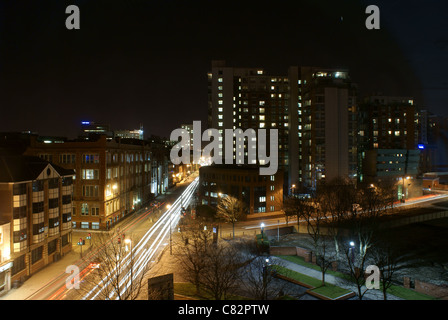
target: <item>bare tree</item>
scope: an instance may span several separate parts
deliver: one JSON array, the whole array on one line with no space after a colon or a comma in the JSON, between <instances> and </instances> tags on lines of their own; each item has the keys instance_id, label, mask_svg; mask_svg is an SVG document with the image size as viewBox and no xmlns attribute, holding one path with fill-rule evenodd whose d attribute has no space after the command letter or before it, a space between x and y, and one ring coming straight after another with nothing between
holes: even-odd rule
<instances>
[{"instance_id":1,"label":"bare tree","mask_svg":"<svg viewBox=\"0 0 448 320\"><path fill-rule=\"evenodd\" d=\"M387 300L387 292L392 286L398 272L412 265L412 263L409 263L410 255L404 253L398 249L395 249L390 245L381 241L381 243L376 243L372 250L372 263L378 267L379 271L379 279L381 284L380 288L382 291L384 300Z\"/></svg>"},{"instance_id":2,"label":"bare tree","mask_svg":"<svg viewBox=\"0 0 448 320\"><path fill-rule=\"evenodd\" d=\"M327 225L327 230L328 234L333 240L337 259L340 259L340 252L339 243L342 235L341 228L350 212L353 210L353 204L357 203L356 192L355 186L349 179L337 178L329 182L320 182L317 188L316 197L319 209L323 214L327 215L328 224Z\"/></svg>"},{"instance_id":3,"label":"bare tree","mask_svg":"<svg viewBox=\"0 0 448 320\"><path fill-rule=\"evenodd\" d=\"M349 268L350 275L357 285L359 299L362 299L367 289L363 292L362 289L365 285L365 276L364 271L368 261L370 252L375 244L374 239L374 235L379 229L379 224L381 217L388 213L392 206L392 199L387 185L382 186L362 185L356 189L356 194L353 198L357 206L352 206L352 210L348 210L346 215L340 219L341 223L337 226L346 230L346 237L339 237L339 246L343 248L345 259Z\"/></svg>"},{"instance_id":4,"label":"bare tree","mask_svg":"<svg viewBox=\"0 0 448 320\"><path fill-rule=\"evenodd\" d=\"M96 253L89 261L93 271L84 281L86 285L84 292L92 288L96 294L96 299L105 300L113 299L122 300L133 300L137 299L142 289L146 286L144 280L150 269L149 265L137 259L136 250L132 248L135 244L131 235L127 239L123 239L123 235L114 230L112 233L100 233L95 236L92 246L92 251Z\"/></svg>"},{"instance_id":5,"label":"bare tree","mask_svg":"<svg viewBox=\"0 0 448 320\"><path fill-rule=\"evenodd\" d=\"M322 276L322 286L325 286L325 275L328 270L336 260L334 253L332 242L327 235L327 231L329 227L327 211L321 209L319 203L319 198L310 199L304 200L303 207L307 208L302 211L301 217L306 223L308 235L310 236L313 252L316 258L316 263L321 270Z\"/></svg>"},{"instance_id":6,"label":"bare tree","mask_svg":"<svg viewBox=\"0 0 448 320\"><path fill-rule=\"evenodd\" d=\"M243 215L244 204L238 199L232 196L228 195L221 198L218 204L216 216L218 219L222 219L227 222L232 223L233 231L233 238L235 238L235 224Z\"/></svg>"},{"instance_id":7,"label":"bare tree","mask_svg":"<svg viewBox=\"0 0 448 320\"><path fill-rule=\"evenodd\" d=\"M196 289L196 294L199 295L201 290L201 275L204 271L206 267L206 261L205 257L207 253L208 246L212 244L213 238L212 233L209 229L205 228L205 224L199 220L192 220L190 224L183 227L180 236L181 241L175 246L176 250L174 256L179 265L184 279L195 285Z\"/></svg>"},{"instance_id":8,"label":"bare tree","mask_svg":"<svg viewBox=\"0 0 448 320\"><path fill-rule=\"evenodd\" d=\"M230 293L234 292L239 287L241 276L241 268L245 263L240 251L231 243L221 242L208 247L205 257L206 268L203 271L200 278L201 286L213 296L215 300L227 299Z\"/></svg>"}]
</instances>

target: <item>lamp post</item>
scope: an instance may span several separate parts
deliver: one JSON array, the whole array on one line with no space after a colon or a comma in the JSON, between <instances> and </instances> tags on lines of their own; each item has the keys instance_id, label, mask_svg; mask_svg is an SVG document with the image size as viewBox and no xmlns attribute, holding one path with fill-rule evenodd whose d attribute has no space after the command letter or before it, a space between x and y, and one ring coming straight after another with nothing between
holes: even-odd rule
<instances>
[{"instance_id":1,"label":"lamp post","mask_svg":"<svg viewBox=\"0 0 448 320\"><path fill-rule=\"evenodd\" d=\"M354 263L354 249L355 243L352 241L350 241L350 247L349 251L350 249L350 254L352 263Z\"/></svg>"},{"instance_id":2,"label":"lamp post","mask_svg":"<svg viewBox=\"0 0 448 320\"><path fill-rule=\"evenodd\" d=\"M263 233L265 225L266 224L262 223L260 225L261 230L262 242L264 242L264 234Z\"/></svg>"}]
</instances>

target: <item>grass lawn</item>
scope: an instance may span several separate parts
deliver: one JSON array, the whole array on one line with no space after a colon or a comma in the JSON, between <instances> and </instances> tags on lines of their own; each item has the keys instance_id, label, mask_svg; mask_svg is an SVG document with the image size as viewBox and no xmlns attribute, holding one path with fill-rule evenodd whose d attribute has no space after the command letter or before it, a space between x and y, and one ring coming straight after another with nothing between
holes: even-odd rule
<instances>
[{"instance_id":1,"label":"grass lawn","mask_svg":"<svg viewBox=\"0 0 448 320\"><path fill-rule=\"evenodd\" d=\"M332 299L335 299L348 294L352 293L352 291L347 289L335 286L330 284L326 284L325 286L321 286L310 290L308 290L313 292Z\"/></svg>"},{"instance_id":2,"label":"grass lawn","mask_svg":"<svg viewBox=\"0 0 448 320\"><path fill-rule=\"evenodd\" d=\"M304 266L318 271L321 271L319 266L316 265L308 262L305 262L303 257L296 256L292 256L278 255L277 257L281 258L288 261ZM326 274L329 274L338 277L342 279L350 280L350 276L342 273L331 270L327 270Z\"/></svg>"},{"instance_id":3,"label":"grass lawn","mask_svg":"<svg viewBox=\"0 0 448 320\"><path fill-rule=\"evenodd\" d=\"M274 265L272 265L272 268L276 270L279 274L304 284L310 287L317 287L321 285L321 280L302 274L293 270L288 269L282 266Z\"/></svg>"},{"instance_id":4,"label":"grass lawn","mask_svg":"<svg viewBox=\"0 0 448 320\"><path fill-rule=\"evenodd\" d=\"M387 292L398 297L408 300L437 300L437 298L432 297L416 291L399 286L394 285L389 288Z\"/></svg>"},{"instance_id":5,"label":"grass lawn","mask_svg":"<svg viewBox=\"0 0 448 320\"><path fill-rule=\"evenodd\" d=\"M320 279L317 279L286 268L281 266L276 265L272 266L279 274L299 282L311 287L313 287L309 291L315 292L315 293L334 299L347 294L351 293L352 291L347 289L336 286L332 284L326 283L326 285L322 287L322 283Z\"/></svg>"},{"instance_id":6,"label":"grass lawn","mask_svg":"<svg viewBox=\"0 0 448 320\"><path fill-rule=\"evenodd\" d=\"M204 290L200 290L200 295L196 295L196 286L190 283L174 283L174 293L177 294L193 298L199 300L214 300L214 297L209 294ZM234 295L229 295L228 300L248 300L248 298L240 296Z\"/></svg>"},{"instance_id":7,"label":"grass lawn","mask_svg":"<svg viewBox=\"0 0 448 320\"><path fill-rule=\"evenodd\" d=\"M411 289L409 289L399 286L394 285L388 289L388 293L396 296L406 300L437 300L436 298L417 292ZM316 270L320 271L320 267L311 263L305 262L303 257L295 256L288 256L280 255L276 257L278 257L297 264ZM327 273L332 275L343 279L350 280L350 276L342 273L329 270L328 269Z\"/></svg>"}]
</instances>

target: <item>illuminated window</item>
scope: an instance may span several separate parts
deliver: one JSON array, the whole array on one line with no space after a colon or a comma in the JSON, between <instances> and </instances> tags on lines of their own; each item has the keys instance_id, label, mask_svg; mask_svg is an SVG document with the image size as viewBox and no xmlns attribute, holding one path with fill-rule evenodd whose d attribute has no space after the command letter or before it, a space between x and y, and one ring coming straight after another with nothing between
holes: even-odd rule
<instances>
[{"instance_id":1,"label":"illuminated window","mask_svg":"<svg viewBox=\"0 0 448 320\"><path fill-rule=\"evenodd\" d=\"M259 126L260 128L264 128L265 127L265 123L260 123Z\"/></svg>"},{"instance_id":2,"label":"illuminated window","mask_svg":"<svg viewBox=\"0 0 448 320\"><path fill-rule=\"evenodd\" d=\"M99 170L97 169L83 169L82 172L82 179L88 180L92 180L100 178L99 177Z\"/></svg>"}]
</instances>

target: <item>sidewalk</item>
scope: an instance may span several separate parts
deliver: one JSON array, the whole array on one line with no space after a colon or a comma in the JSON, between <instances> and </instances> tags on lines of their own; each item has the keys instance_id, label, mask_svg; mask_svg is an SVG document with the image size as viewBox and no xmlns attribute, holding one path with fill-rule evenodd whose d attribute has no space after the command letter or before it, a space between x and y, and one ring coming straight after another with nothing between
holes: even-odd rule
<instances>
[{"instance_id":1,"label":"sidewalk","mask_svg":"<svg viewBox=\"0 0 448 320\"><path fill-rule=\"evenodd\" d=\"M322 279L322 274L320 271L309 268L286 260L278 257L271 256L270 259L279 261L284 267L302 274L318 279ZM325 276L325 280L326 282L352 291L357 294L357 286L348 284L341 279L330 274L326 273ZM369 290L364 294L363 299L368 300L383 300L383 293L379 290ZM404 299L388 294L387 297L388 300L402 300ZM362 291L364 292L366 288L363 286Z\"/></svg>"}]
</instances>

